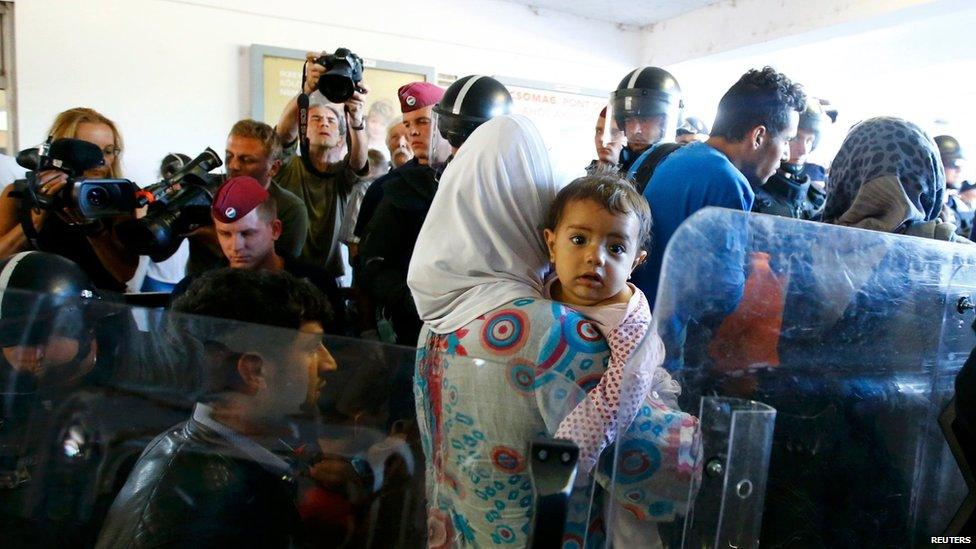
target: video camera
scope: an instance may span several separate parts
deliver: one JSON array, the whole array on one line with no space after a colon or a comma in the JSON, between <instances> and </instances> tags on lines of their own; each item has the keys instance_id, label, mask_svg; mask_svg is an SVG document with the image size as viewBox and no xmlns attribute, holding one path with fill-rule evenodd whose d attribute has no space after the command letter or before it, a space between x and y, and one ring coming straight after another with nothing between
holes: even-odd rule
<instances>
[{"instance_id":1,"label":"video camera","mask_svg":"<svg viewBox=\"0 0 976 549\"><path fill-rule=\"evenodd\" d=\"M143 189L128 179L91 179L83 177L86 171L104 165L104 157L97 145L79 139L65 138L49 140L38 147L24 150L17 155L17 163L30 170L26 179L17 181L11 196L21 199L24 208L60 212L67 209L87 221L119 216L132 216L135 209L147 206L147 214L140 219L131 218L116 224L116 233L123 246L133 253L150 256L154 261L162 261L175 253L185 236L197 228L211 223L210 206L214 195L221 182L219 177L210 177L208 172L222 165L220 157L210 148L154 184ZM68 175L68 185L53 195L41 193L37 183L37 173L48 170L58 170ZM36 233L28 211L21 212L21 222L29 238L36 239Z\"/></svg>"},{"instance_id":2,"label":"video camera","mask_svg":"<svg viewBox=\"0 0 976 549\"><path fill-rule=\"evenodd\" d=\"M29 170L26 179L16 181L11 196L21 199L28 208L38 210L42 209L57 212L68 210L89 221L122 215L130 215L136 207L135 196L138 186L130 180L85 178L83 173L104 165L103 153L97 145L79 139L65 138L54 140L50 138L40 146L22 151L17 155L17 164ZM57 170L68 175L68 184L55 194L42 193L37 183L37 173L49 170Z\"/></svg>"},{"instance_id":3,"label":"video camera","mask_svg":"<svg viewBox=\"0 0 976 549\"><path fill-rule=\"evenodd\" d=\"M124 247L135 254L148 256L154 261L162 261L174 254L187 234L198 228L212 223L210 208L215 194L221 183L221 178L207 173L223 164L218 154L208 147L205 151L159 182L136 192L137 207L148 206L147 214L139 219L126 220L117 226L117 233Z\"/></svg>"},{"instance_id":4,"label":"video camera","mask_svg":"<svg viewBox=\"0 0 976 549\"><path fill-rule=\"evenodd\" d=\"M346 48L338 48L334 53L321 56L314 62L325 67L327 71L320 77L317 87L324 97L334 103L343 103L351 98L357 89L357 84L363 79L363 63L360 57Z\"/></svg>"}]
</instances>

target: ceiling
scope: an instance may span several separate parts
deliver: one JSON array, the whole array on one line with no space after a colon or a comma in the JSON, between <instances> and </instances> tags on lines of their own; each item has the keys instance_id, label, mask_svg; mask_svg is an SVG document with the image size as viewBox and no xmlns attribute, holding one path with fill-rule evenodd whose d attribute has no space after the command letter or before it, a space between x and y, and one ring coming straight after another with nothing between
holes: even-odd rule
<instances>
[{"instance_id":1,"label":"ceiling","mask_svg":"<svg viewBox=\"0 0 976 549\"><path fill-rule=\"evenodd\" d=\"M586 18L638 27L669 19L706 6L717 3L722 0L558 0L506 0L511 2L527 6Z\"/></svg>"}]
</instances>

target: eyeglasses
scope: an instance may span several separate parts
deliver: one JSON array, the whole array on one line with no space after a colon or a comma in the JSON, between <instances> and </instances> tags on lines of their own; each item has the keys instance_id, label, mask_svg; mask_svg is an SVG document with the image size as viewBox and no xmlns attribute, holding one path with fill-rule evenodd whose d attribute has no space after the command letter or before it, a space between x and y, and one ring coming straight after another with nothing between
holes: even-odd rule
<instances>
[{"instance_id":1,"label":"eyeglasses","mask_svg":"<svg viewBox=\"0 0 976 549\"><path fill-rule=\"evenodd\" d=\"M116 156L122 152L122 150L120 147L112 145L113 146L108 146L102 149L103 155L107 157L112 157Z\"/></svg>"}]
</instances>

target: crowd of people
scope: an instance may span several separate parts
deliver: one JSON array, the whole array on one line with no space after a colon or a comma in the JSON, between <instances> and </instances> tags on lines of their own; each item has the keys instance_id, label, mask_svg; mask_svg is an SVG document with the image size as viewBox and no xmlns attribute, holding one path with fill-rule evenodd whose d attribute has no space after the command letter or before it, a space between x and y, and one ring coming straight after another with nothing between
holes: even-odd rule
<instances>
[{"instance_id":1,"label":"crowd of people","mask_svg":"<svg viewBox=\"0 0 976 549\"><path fill-rule=\"evenodd\" d=\"M929 137L917 124L893 116L867 119L852 126L829 167L807 161L838 116L828 101L809 97L802 86L770 67L748 71L727 89L711 124L682 113L681 88L675 76L658 67L642 67L626 74L595 121L594 159L579 158L579 179L557 181L546 144L531 120L515 113L506 86L489 76L467 75L445 89L426 81L398 88L399 118L380 100L368 112L369 84L360 80L347 102L331 103L316 90L326 69L309 53L302 91L285 106L276 126L244 119L230 127L224 151L225 174L213 174L208 218L177 237L190 243L183 274L172 281L150 278L142 288L171 293L171 313L212 319L182 323L170 342L180 348L145 360L195 363L171 389L191 387L192 416L149 442L81 542L101 547L181 545L292 546L307 542L309 520L321 522L346 501L326 490L299 502L294 492L302 467L281 455L302 442L284 435L293 415L320 413L319 375L343 369L323 345L323 334L375 340L417 349L412 385L418 435L426 462L427 545L530 544L534 508L526 444L542 433L576 444L580 475L597 481L574 494L588 512L567 518L565 540L604 540L622 548L667 543L668 531L658 526L688 512L689 495L701 481L703 462L698 411L682 405L676 366L653 317L671 240L697 211L714 207L971 245L976 185L962 180L963 150L952 136ZM0 328L8 331L0 371L5 388L29 381L30 390L3 392L63 399L66 388L107 381L119 373L95 358L119 347L95 331L89 303L124 291L140 262L121 233L146 210L89 220L68 205L56 211L27 203L28 195L57 196L72 181L64 170L44 166L28 181L8 185L0 198ZM96 144L104 158L84 178L121 178L123 139L114 121L89 108L74 108L57 115L49 134ZM750 295L742 289L759 268L731 254L715 279L711 305L728 317ZM630 459L657 464L649 474L615 475L611 449L627 431L637 441ZM30 465L0 456L0 491L18 488ZM2 525L26 538L53 520L50 515L13 520L5 503ZM310 467L315 480L356 474L353 460L337 473L325 458ZM187 163L189 158L171 154L161 163L162 176ZM82 332L58 331L75 306ZM55 305L19 296L14 289L59 297ZM351 287L340 284L347 268L353 274Z\"/></svg>"}]
</instances>

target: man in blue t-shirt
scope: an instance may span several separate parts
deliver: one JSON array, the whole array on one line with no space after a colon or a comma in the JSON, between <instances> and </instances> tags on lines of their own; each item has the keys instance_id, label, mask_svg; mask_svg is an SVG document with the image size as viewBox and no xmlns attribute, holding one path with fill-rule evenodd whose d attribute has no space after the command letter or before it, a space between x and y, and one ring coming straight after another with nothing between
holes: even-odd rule
<instances>
[{"instance_id":1,"label":"man in blue t-shirt","mask_svg":"<svg viewBox=\"0 0 976 549\"><path fill-rule=\"evenodd\" d=\"M651 208L654 227L652 245L646 265L634 272L633 279L654 305L667 244L682 222L700 209L711 205L749 212L754 202L754 191L770 177L782 161L788 159L790 140L796 135L800 111L805 107L805 96L799 85L769 67L759 70L751 70L742 76L721 99L711 135L706 142L692 143L673 152L655 170L644 192Z\"/></svg>"}]
</instances>

